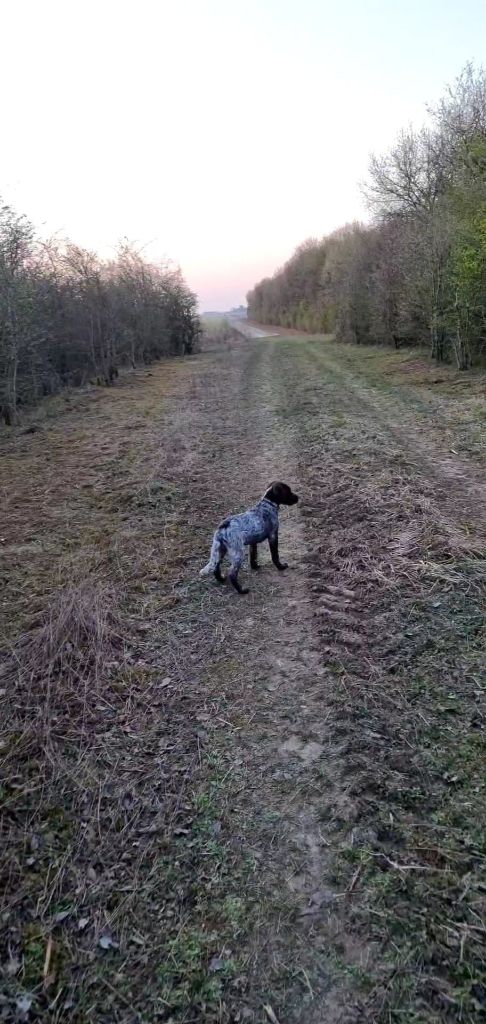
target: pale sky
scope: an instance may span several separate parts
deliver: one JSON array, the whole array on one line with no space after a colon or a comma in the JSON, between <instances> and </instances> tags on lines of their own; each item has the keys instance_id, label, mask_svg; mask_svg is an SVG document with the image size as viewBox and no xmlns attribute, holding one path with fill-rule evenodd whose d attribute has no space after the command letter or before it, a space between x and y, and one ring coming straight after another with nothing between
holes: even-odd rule
<instances>
[{"instance_id":1,"label":"pale sky","mask_svg":"<svg viewBox=\"0 0 486 1024\"><path fill-rule=\"evenodd\" d=\"M244 301L247 290L260 278L275 271L308 236L319 236L364 213L357 183L365 176L370 152L388 148L400 127L424 121L426 103L435 101L468 60L483 62L486 54L486 4L479 0L199 0L0 0L2 47L0 67L1 122L0 197L28 216L43 234L62 234L107 256L123 236L143 244L150 260L168 256L179 264L190 287L199 294L201 309L225 309Z\"/></svg>"}]
</instances>

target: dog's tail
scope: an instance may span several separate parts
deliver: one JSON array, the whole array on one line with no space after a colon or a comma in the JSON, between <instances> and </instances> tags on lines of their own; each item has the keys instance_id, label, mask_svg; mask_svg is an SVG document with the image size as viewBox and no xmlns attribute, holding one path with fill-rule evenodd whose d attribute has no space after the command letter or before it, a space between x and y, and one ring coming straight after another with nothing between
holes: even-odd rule
<instances>
[{"instance_id":1,"label":"dog's tail","mask_svg":"<svg viewBox=\"0 0 486 1024\"><path fill-rule=\"evenodd\" d=\"M220 563L225 551L225 546L217 531L214 536L211 549L209 562L204 568L200 570L200 576L203 577L212 573Z\"/></svg>"}]
</instances>

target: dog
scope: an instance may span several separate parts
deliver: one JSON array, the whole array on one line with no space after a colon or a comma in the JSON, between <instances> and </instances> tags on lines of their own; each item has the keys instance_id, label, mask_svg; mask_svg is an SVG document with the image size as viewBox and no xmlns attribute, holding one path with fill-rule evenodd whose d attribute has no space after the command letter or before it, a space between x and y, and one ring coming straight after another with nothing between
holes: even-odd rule
<instances>
[{"instance_id":1,"label":"dog","mask_svg":"<svg viewBox=\"0 0 486 1024\"><path fill-rule=\"evenodd\" d=\"M268 538L273 563L280 572L287 568L287 563L280 562L278 546L279 505L295 505L299 499L287 484L280 482L273 482L266 490L261 500L250 510L230 517L221 522L214 534L209 562L200 572L201 577L213 573L218 582L223 583L226 579L221 573L221 563L227 553L230 559L230 568L229 577L230 581L239 594L248 593L248 588L242 587L238 579L238 574L245 555L245 546L250 546L250 564L252 569L257 570L259 566L257 558L257 545Z\"/></svg>"}]
</instances>

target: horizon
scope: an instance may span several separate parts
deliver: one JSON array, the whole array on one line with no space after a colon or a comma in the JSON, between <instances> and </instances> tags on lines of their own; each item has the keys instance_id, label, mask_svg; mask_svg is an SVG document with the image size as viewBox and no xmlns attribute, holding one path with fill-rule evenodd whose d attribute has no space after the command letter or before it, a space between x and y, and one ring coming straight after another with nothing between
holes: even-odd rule
<instances>
[{"instance_id":1,"label":"horizon","mask_svg":"<svg viewBox=\"0 0 486 1024\"><path fill-rule=\"evenodd\" d=\"M366 177L370 153L387 150L402 127L424 123L427 104L434 104L468 61L480 63L486 40L486 13L478 0L466 0L459 11L453 2L397 3L392 12L382 0L350 1L339 9L311 0L299 4L249 1L244 12L232 11L220 0L210 0L203 8L193 0L186 0L176 9L147 0L138 4L88 1L82 9L51 0L40 6L26 0L5 9L6 35L22 41L22 79L18 73L18 47L12 46L2 62L3 93L11 97L4 115L8 147L4 148L0 197L31 220L41 235L60 233L106 258L123 236L136 241L152 262L167 258L180 267L189 287L197 294L201 311L227 310L245 303L248 290L261 278L272 275L307 237L322 237L347 222L367 218L358 183Z\"/></svg>"}]
</instances>

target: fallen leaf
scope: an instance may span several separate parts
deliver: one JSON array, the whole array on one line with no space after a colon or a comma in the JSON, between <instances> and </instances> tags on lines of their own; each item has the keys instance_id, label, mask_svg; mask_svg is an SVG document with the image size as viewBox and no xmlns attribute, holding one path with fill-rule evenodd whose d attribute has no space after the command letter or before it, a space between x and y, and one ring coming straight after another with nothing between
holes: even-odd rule
<instances>
[{"instance_id":1,"label":"fallen leaf","mask_svg":"<svg viewBox=\"0 0 486 1024\"><path fill-rule=\"evenodd\" d=\"M14 957L12 957L8 962L5 967L5 972L8 976L12 976L18 973L22 965L20 960Z\"/></svg>"},{"instance_id":2,"label":"fallen leaf","mask_svg":"<svg viewBox=\"0 0 486 1024\"><path fill-rule=\"evenodd\" d=\"M279 749L281 753L299 753L303 746L303 742L298 736L294 734L281 745Z\"/></svg>"},{"instance_id":3,"label":"fallen leaf","mask_svg":"<svg viewBox=\"0 0 486 1024\"><path fill-rule=\"evenodd\" d=\"M16 1000L16 1006L23 1019L26 1019L27 1015L32 1007L33 1001L33 996L26 994Z\"/></svg>"},{"instance_id":4,"label":"fallen leaf","mask_svg":"<svg viewBox=\"0 0 486 1024\"><path fill-rule=\"evenodd\" d=\"M62 911L55 913L52 920L54 924L59 924L63 922L70 914L69 910Z\"/></svg>"},{"instance_id":5,"label":"fallen leaf","mask_svg":"<svg viewBox=\"0 0 486 1024\"><path fill-rule=\"evenodd\" d=\"M211 960L209 964L209 971L212 973L220 971L224 969L225 965L225 961L220 957L215 956Z\"/></svg>"},{"instance_id":6,"label":"fallen leaf","mask_svg":"<svg viewBox=\"0 0 486 1024\"><path fill-rule=\"evenodd\" d=\"M106 934L101 936L99 940L99 945L102 949L107 950L113 948L115 949L118 948L118 944L110 935Z\"/></svg>"},{"instance_id":7,"label":"fallen leaf","mask_svg":"<svg viewBox=\"0 0 486 1024\"><path fill-rule=\"evenodd\" d=\"M84 917L79 919L77 924L78 930L83 930L85 929L89 922L89 918L88 917Z\"/></svg>"},{"instance_id":8,"label":"fallen leaf","mask_svg":"<svg viewBox=\"0 0 486 1024\"><path fill-rule=\"evenodd\" d=\"M323 752L324 748L323 745L313 741L308 741L298 753L299 757L308 764L319 758Z\"/></svg>"},{"instance_id":9,"label":"fallen leaf","mask_svg":"<svg viewBox=\"0 0 486 1024\"><path fill-rule=\"evenodd\" d=\"M242 1021L249 1020L253 1020L253 1013L251 1009L247 1006L243 1006L240 1010L237 1019L241 1019Z\"/></svg>"}]
</instances>

